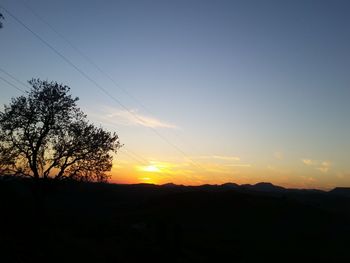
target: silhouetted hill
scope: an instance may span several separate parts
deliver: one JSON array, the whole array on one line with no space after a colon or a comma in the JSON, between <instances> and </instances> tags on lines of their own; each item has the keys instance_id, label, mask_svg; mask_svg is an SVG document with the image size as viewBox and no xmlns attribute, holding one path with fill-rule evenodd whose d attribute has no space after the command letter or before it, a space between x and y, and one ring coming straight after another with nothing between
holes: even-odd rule
<instances>
[{"instance_id":1,"label":"silhouetted hill","mask_svg":"<svg viewBox=\"0 0 350 263\"><path fill-rule=\"evenodd\" d=\"M334 195L344 196L345 197L349 197L350 199L350 187L337 187L335 188L328 193L330 193Z\"/></svg>"},{"instance_id":2,"label":"silhouetted hill","mask_svg":"<svg viewBox=\"0 0 350 263\"><path fill-rule=\"evenodd\" d=\"M227 183L220 185L224 188L231 189L240 187L239 186L239 185L235 183Z\"/></svg>"},{"instance_id":3,"label":"silhouetted hill","mask_svg":"<svg viewBox=\"0 0 350 263\"><path fill-rule=\"evenodd\" d=\"M0 181L0 227L0 262L174 262L350 262L348 247L350 240L350 205L349 198L331 192L283 189L267 183L258 184L250 187L234 185L210 185L186 187L169 184L162 186L145 184L127 185L63 182L59 183L45 182L40 185L40 191L35 193L36 188L32 181L24 180Z\"/></svg>"},{"instance_id":4,"label":"silhouetted hill","mask_svg":"<svg viewBox=\"0 0 350 263\"><path fill-rule=\"evenodd\" d=\"M257 191L268 192L278 192L286 190L285 188L278 186L276 186L270 183L265 182L261 182L254 185L246 184L240 186L243 188Z\"/></svg>"},{"instance_id":5,"label":"silhouetted hill","mask_svg":"<svg viewBox=\"0 0 350 263\"><path fill-rule=\"evenodd\" d=\"M161 187L174 188L182 188L186 186L182 185L178 185L173 183L167 183L162 185L161 186Z\"/></svg>"},{"instance_id":6,"label":"silhouetted hill","mask_svg":"<svg viewBox=\"0 0 350 263\"><path fill-rule=\"evenodd\" d=\"M177 185L173 183L167 183L160 186L165 187L176 187L181 185Z\"/></svg>"}]
</instances>

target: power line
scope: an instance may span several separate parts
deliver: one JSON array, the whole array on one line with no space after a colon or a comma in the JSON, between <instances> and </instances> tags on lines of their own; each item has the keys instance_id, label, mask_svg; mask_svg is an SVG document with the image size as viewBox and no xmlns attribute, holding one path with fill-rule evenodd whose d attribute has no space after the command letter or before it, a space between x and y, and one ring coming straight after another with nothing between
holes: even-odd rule
<instances>
[{"instance_id":1,"label":"power line","mask_svg":"<svg viewBox=\"0 0 350 263\"><path fill-rule=\"evenodd\" d=\"M136 102L145 110L150 113L150 112L142 102L141 102L134 96L125 89L120 86L113 78L90 58L84 53L61 33L57 30L48 22L28 5L25 0L22 0L23 5L35 16L48 27L61 38L74 50L81 56L89 63L94 67L102 74L110 80L117 88L121 90ZM142 118L138 118L139 121Z\"/></svg>"},{"instance_id":2,"label":"power line","mask_svg":"<svg viewBox=\"0 0 350 263\"><path fill-rule=\"evenodd\" d=\"M11 74L6 71L0 67L0 71L2 72L14 80L18 83L27 88L30 89L30 87L28 85L21 81L17 78L15 77Z\"/></svg>"},{"instance_id":3,"label":"power line","mask_svg":"<svg viewBox=\"0 0 350 263\"><path fill-rule=\"evenodd\" d=\"M149 165L149 163L146 159L139 155L129 150L124 149L126 148L120 148L124 150L123 152L135 161L144 165ZM5 79L0 76L0 79L5 82L12 87L19 91L23 93L25 93L25 91L14 84ZM22 85L26 87L29 87L21 81L19 80L11 74L0 68L0 72L1 71Z\"/></svg>"},{"instance_id":4,"label":"power line","mask_svg":"<svg viewBox=\"0 0 350 263\"><path fill-rule=\"evenodd\" d=\"M61 33L57 30L48 22L28 5L25 0L22 0L23 5L36 17L48 27L61 38L74 50L81 56L89 63L94 67L102 74L110 80L117 88L121 90L140 105L143 109L149 112L149 111L136 97L131 94L125 89L120 86L114 79L99 66L91 59L76 46L67 38ZM155 133L169 144L183 155L185 155L185 157L193 162L190 158L188 158L186 153L183 151L177 146L171 142L156 130L152 129ZM123 106L124 110L125 109L131 114L135 117L137 117L138 116L131 111L130 111L125 107ZM145 122L140 118L136 118L142 122ZM108 96L113 97L112 95L108 94ZM122 103L118 102L119 106Z\"/></svg>"},{"instance_id":5,"label":"power line","mask_svg":"<svg viewBox=\"0 0 350 263\"><path fill-rule=\"evenodd\" d=\"M114 78L113 78L95 62L75 45L66 37L56 29L46 20L35 11L27 4L26 0L21 0L22 4L36 17L49 28L68 44L71 48L87 61L90 65L97 69L100 73L110 80L118 89L122 91L126 94L132 99L139 104L142 108L148 112L150 112L149 111L143 103L129 92L117 83Z\"/></svg>"},{"instance_id":6,"label":"power line","mask_svg":"<svg viewBox=\"0 0 350 263\"><path fill-rule=\"evenodd\" d=\"M25 91L20 88L17 87L17 86L10 82L0 76L0 79L5 82L12 87L16 89L21 92L25 93Z\"/></svg>"},{"instance_id":7,"label":"power line","mask_svg":"<svg viewBox=\"0 0 350 263\"><path fill-rule=\"evenodd\" d=\"M128 150L124 148L120 148L124 154L125 154L138 163L147 166L149 165L149 161L144 158L138 154L130 150ZM5 79L0 76L0 79L5 82L12 87L16 89L21 92L25 93L25 91L14 84ZM27 87L27 85L23 83L23 82L19 80L11 74L0 68L0 72L1 71L6 74L19 83L24 86Z\"/></svg>"},{"instance_id":8,"label":"power line","mask_svg":"<svg viewBox=\"0 0 350 263\"><path fill-rule=\"evenodd\" d=\"M138 99L129 92L124 88L117 83L117 81L101 67L88 56L80 49L75 45L66 37L54 27L31 7L28 5L27 0L21 0L21 2L32 14L49 28L57 35L62 39L76 52L83 58L92 66L99 72L112 82L112 84L120 90L122 91L138 104L144 110L149 113L153 115L151 111ZM179 138L180 138L178 134L174 133L178 139Z\"/></svg>"},{"instance_id":9,"label":"power line","mask_svg":"<svg viewBox=\"0 0 350 263\"><path fill-rule=\"evenodd\" d=\"M116 98L94 80L90 77L83 71L79 68L70 60L40 36L31 29L19 19L8 10L5 7L1 6L11 17L26 29L30 32L50 49L60 57L67 63L71 66L83 76L109 97L113 100L135 118L144 124L144 120L137 115L132 111L127 108L121 101ZM195 162L182 150L165 137L152 127L146 126L150 129L159 137L182 155L194 165L198 168L203 169L200 165Z\"/></svg>"},{"instance_id":10,"label":"power line","mask_svg":"<svg viewBox=\"0 0 350 263\"><path fill-rule=\"evenodd\" d=\"M145 159L137 154L134 154L136 153L129 151L131 150L127 150L124 148L120 148L124 154L125 154L131 158L137 161L137 162L142 164L146 166L149 165L149 162Z\"/></svg>"}]
</instances>

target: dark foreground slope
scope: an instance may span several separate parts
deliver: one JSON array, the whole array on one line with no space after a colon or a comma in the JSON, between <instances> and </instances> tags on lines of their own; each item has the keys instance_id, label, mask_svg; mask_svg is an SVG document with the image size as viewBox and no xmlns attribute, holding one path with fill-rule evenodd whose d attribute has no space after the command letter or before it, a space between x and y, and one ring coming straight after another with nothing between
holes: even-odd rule
<instances>
[{"instance_id":1,"label":"dark foreground slope","mask_svg":"<svg viewBox=\"0 0 350 263\"><path fill-rule=\"evenodd\" d=\"M0 181L0 230L0 262L170 262L350 262L350 200L347 194L316 191L292 191L264 185L257 187L237 187L233 185L193 187L138 185L115 185L64 183L56 184L45 182L39 190L29 181Z\"/></svg>"}]
</instances>

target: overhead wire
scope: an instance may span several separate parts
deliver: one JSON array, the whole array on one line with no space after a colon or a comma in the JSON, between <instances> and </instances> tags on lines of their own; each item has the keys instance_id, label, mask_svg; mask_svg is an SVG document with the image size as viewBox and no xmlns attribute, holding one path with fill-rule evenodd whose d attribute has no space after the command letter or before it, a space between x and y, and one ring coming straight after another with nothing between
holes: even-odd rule
<instances>
[{"instance_id":1,"label":"overhead wire","mask_svg":"<svg viewBox=\"0 0 350 263\"><path fill-rule=\"evenodd\" d=\"M130 97L133 100L139 104L142 108L148 112L149 112L149 110L143 103L124 88L117 83L113 77L104 70L95 62L80 49L75 45L66 37L61 33L46 20L40 15L32 8L28 5L26 0L22 0L23 5L39 20L43 23L62 39L76 52L82 57L93 67L100 73L110 80L113 84L115 86L120 90Z\"/></svg>"},{"instance_id":2,"label":"overhead wire","mask_svg":"<svg viewBox=\"0 0 350 263\"><path fill-rule=\"evenodd\" d=\"M103 87L83 71L64 55L48 42L35 32L6 8L0 5L1 8L18 23L35 36L39 40L44 44L68 64L72 67L104 93L106 95L114 101L121 107L134 117L136 119L142 123L145 121L127 107L119 100L116 98ZM146 126L151 130L161 139L172 147L178 152L182 155L190 162L199 169L204 169L194 161L180 148L165 137L154 128Z\"/></svg>"},{"instance_id":3,"label":"overhead wire","mask_svg":"<svg viewBox=\"0 0 350 263\"><path fill-rule=\"evenodd\" d=\"M133 152L124 148L120 148L123 149L123 152L135 161L144 165L148 165L149 164L147 160ZM0 76L0 79L12 87L19 91L23 93L26 93L26 91L20 88L16 85L12 83L4 78ZM27 88L28 86L21 81L17 78L11 74L1 68L0 67L0 71L11 77L14 80L22 85Z\"/></svg>"},{"instance_id":4,"label":"overhead wire","mask_svg":"<svg viewBox=\"0 0 350 263\"><path fill-rule=\"evenodd\" d=\"M11 74L7 72L7 71L0 67L0 71L2 72L18 83L25 87L25 88L29 88L29 86L17 78L15 77ZM22 90L21 90L21 91L25 92Z\"/></svg>"},{"instance_id":5,"label":"overhead wire","mask_svg":"<svg viewBox=\"0 0 350 263\"><path fill-rule=\"evenodd\" d=\"M152 113L138 98L133 95L120 85L119 85L117 81L100 66L92 59L87 55L79 48L75 45L66 37L46 20L40 15L29 5L28 6L27 0L21 0L20 2L39 20L48 27L52 31L63 40L76 52L83 58L93 67L100 73L110 80L113 85L123 92L138 104L141 108L147 112L147 113L152 114ZM181 139L179 135L175 133L175 136L179 139ZM191 145L191 148L193 148L193 145Z\"/></svg>"},{"instance_id":6,"label":"overhead wire","mask_svg":"<svg viewBox=\"0 0 350 263\"><path fill-rule=\"evenodd\" d=\"M30 89L30 87L22 81L17 78L16 77L0 67L0 71L2 72L24 87ZM129 156L131 155L130 153L135 156L137 156L138 159L133 159L139 162L142 160L141 163L146 164L148 164L148 161L144 158L136 153L132 152L129 148L127 155ZM5 79L0 76L1 81L2 80L12 87L24 93L27 92ZM125 150L123 151L126 152L125 148L121 148ZM132 157L134 156L130 156Z\"/></svg>"},{"instance_id":7,"label":"overhead wire","mask_svg":"<svg viewBox=\"0 0 350 263\"><path fill-rule=\"evenodd\" d=\"M0 76L0 79L12 87L16 89L21 92L25 93L25 91L20 88L16 87L17 86L7 80Z\"/></svg>"}]
</instances>

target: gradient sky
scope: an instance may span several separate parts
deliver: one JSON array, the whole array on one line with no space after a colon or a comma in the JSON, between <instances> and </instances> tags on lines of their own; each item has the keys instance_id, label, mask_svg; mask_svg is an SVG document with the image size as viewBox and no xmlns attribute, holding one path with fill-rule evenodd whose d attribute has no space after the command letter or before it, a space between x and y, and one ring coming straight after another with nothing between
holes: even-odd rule
<instances>
[{"instance_id":1,"label":"gradient sky","mask_svg":"<svg viewBox=\"0 0 350 263\"><path fill-rule=\"evenodd\" d=\"M4 28L0 30L0 67L24 82L34 77L61 82L70 86L73 94L80 97L79 105L87 113L90 120L118 133L124 146L115 159L112 181L122 183L146 182L150 183L219 184L224 182L251 183L266 181L289 187L314 187L328 189L337 186L350 186L350 1L344 1L170 1L94 1L0 0L2 5L127 107L131 114L102 92L2 10L5 17ZM114 84L29 10L35 12L67 39L86 56L113 78L118 85ZM8 102L11 97L21 94L0 79L1 105ZM1 71L0 76L23 88ZM174 145L184 153L179 152Z\"/></svg>"}]
</instances>

